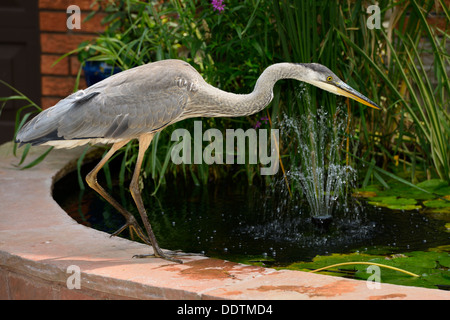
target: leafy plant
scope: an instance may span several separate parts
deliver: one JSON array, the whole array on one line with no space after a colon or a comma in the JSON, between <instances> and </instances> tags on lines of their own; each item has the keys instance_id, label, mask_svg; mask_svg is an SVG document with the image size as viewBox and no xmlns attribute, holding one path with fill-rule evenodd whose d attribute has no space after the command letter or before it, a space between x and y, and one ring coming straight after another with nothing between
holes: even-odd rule
<instances>
[{"instance_id":1,"label":"leafy plant","mask_svg":"<svg viewBox=\"0 0 450 320\"><path fill-rule=\"evenodd\" d=\"M387 6L392 12L388 29L375 30L371 32L372 43L379 44L377 49L373 55L363 47L348 33L338 30L339 35L348 46L357 53L357 60L370 67L369 79L377 79L381 86L373 88L379 97L383 96L386 113L378 124L372 125L372 132L379 132L380 139L372 145L364 157L382 157L383 161L382 167L386 169L387 161L401 158L404 165L410 168L412 181L416 181L415 173L420 163L430 178L434 175L449 182L450 150L450 123L448 94L450 86L447 71L449 64L449 56L445 53L448 34L444 31L431 26L425 18L433 8L433 3L426 1L412 1L400 2L393 7ZM429 71L425 68L424 57L428 52L432 54L434 63ZM367 122L362 115L362 120L364 136L370 136L367 129ZM439 2L448 18L448 10L443 2ZM429 49L427 49L425 39L429 42ZM431 83L434 78L435 84Z\"/></svg>"},{"instance_id":2,"label":"leafy plant","mask_svg":"<svg viewBox=\"0 0 450 320\"><path fill-rule=\"evenodd\" d=\"M0 79L0 83L4 85L16 93L17 94L7 97L0 97L0 101L2 104L0 108L0 116L2 108L3 109L7 102L15 100L21 100L28 103L18 109L16 113L15 126L15 132L13 140L15 140L17 132L21 129L26 122L32 115L41 111L42 109L35 103L26 96L21 92L4 81ZM24 148L21 157L17 166L23 169L30 168L40 163L48 154L54 147L50 147L44 152L29 163L25 165L22 165L26 158L30 149L31 145L27 144ZM17 144L13 144L13 155L17 157ZM26 112L22 117L22 113L30 109L33 110Z\"/></svg>"}]
</instances>

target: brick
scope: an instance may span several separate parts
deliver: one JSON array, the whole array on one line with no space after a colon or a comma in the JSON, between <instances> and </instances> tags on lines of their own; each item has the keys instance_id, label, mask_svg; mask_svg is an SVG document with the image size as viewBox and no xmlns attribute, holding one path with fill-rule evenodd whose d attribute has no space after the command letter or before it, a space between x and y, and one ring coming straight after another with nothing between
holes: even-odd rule
<instances>
[{"instance_id":1,"label":"brick","mask_svg":"<svg viewBox=\"0 0 450 320\"><path fill-rule=\"evenodd\" d=\"M46 76L42 76L42 96L54 96L65 97L72 93L73 93L75 85L75 78L71 77L64 77Z\"/></svg>"},{"instance_id":2,"label":"brick","mask_svg":"<svg viewBox=\"0 0 450 320\"><path fill-rule=\"evenodd\" d=\"M41 33L43 31L66 32L67 30L66 22L67 18L67 14L64 12L60 12L50 11L46 12L42 10L39 14L39 21Z\"/></svg>"},{"instance_id":3,"label":"brick","mask_svg":"<svg viewBox=\"0 0 450 320\"><path fill-rule=\"evenodd\" d=\"M86 13L82 13L81 16L81 29L77 30L79 32L96 33L100 33L104 31L105 30L105 26L103 26L101 22L102 20L106 15L107 14L99 13L97 14L87 21L85 21L85 18L89 15Z\"/></svg>"},{"instance_id":4,"label":"brick","mask_svg":"<svg viewBox=\"0 0 450 320\"><path fill-rule=\"evenodd\" d=\"M42 97L41 100L41 105L42 109L47 109L53 106L59 102L62 98L56 97Z\"/></svg>"},{"instance_id":5,"label":"brick","mask_svg":"<svg viewBox=\"0 0 450 320\"><path fill-rule=\"evenodd\" d=\"M49 55L43 54L41 57L41 73L47 75L68 75L69 73L69 59L67 58L60 60L57 64L53 65L53 63L61 56L57 55Z\"/></svg>"},{"instance_id":6,"label":"brick","mask_svg":"<svg viewBox=\"0 0 450 320\"><path fill-rule=\"evenodd\" d=\"M94 37L93 35L73 34L61 34L45 33L41 33L40 40L41 38L41 49L42 53L46 53L63 54L67 53L75 49L84 41L90 40Z\"/></svg>"},{"instance_id":7,"label":"brick","mask_svg":"<svg viewBox=\"0 0 450 320\"><path fill-rule=\"evenodd\" d=\"M43 97L57 97L64 98L74 92L76 81L76 77L71 77L49 76L42 76L42 93ZM83 89L87 87L85 80L82 76L79 82L78 89ZM49 101L45 101L46 105ZM44 101L41 102L44 103Z\"/></svg>"},{"instance_id":8,"label":"brick","mask_svg":"<svg viewBox=\"0 0 450 320\"><path fill-rule=\"evenodd\" d=\"M104 18L105 14L98 14L93 17L89 20L85 22L85 18L89 15L86 13L82 13L80 19L80 29L76 29L70 30L67 29L67 20L69 15L65 12L49 11L42 11L39 13L40 17L40 30L43 31L60 32L83 33L100 33L104 31L105 27L101 24L101 20Z\"/></svg>"},{"instance_id":9,"label":"brick","mask_svg":"<svg viewBox=\"0 0 450 320\"><path fill-rule=\"evenodd\" d=\"M78 87L78 89L83 89L87 88L87 85L85 79L83 75L81 75Z\"/></svg>"},{"instance_id":10,"label":"brick","mask_svg":"<svg viewBox=\"0 0 450 320\"><path fill-rule=\"evenodd\" d=\"M72 55L72 56L69 57L70 61L70 74L73 76L77 76L79 71L79 69L81 65L80 61L79 61L77 56Z\"/></svg>"},{"instance_id":11,"label":"brick","mask_svg":"<svg viewBox=\"0 0 450 320\"><path fill-rule=\"evenodd\" d=\"M90 7L93 2L93 0L39 0L39 8L41 9L66 10L68 6L72 5L76 5L80 7L81 10L91 10L95 9L99 6L97 5L92 8Z\"/></svg>"}]
</instances>

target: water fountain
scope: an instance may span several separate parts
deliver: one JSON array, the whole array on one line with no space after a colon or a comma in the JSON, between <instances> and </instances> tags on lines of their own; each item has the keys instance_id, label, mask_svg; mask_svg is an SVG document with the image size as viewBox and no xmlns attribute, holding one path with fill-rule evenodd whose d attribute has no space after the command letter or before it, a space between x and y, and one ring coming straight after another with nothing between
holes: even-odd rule
<instances>
[{"instance_id":1,"label":"water fountain","mask_svg":"<svg viewBox=\"0 0 450 320\"><path fill-rule=\"evenodd\" d=\"M332 119L325 110L319 109L316 116L310 112L297 119L285 118L281 123L285 135L292 137L297 145L298 166L290 169L287 175L294 185L298 184L310 208L312 221L325 227L332 217L332 212L336 209L343 209L347 204L348 191L356 179L356 171L349 165L343 162L341 155L341 148L346 126L345 120L336 116Z\"/></svg>"}]
</instances>

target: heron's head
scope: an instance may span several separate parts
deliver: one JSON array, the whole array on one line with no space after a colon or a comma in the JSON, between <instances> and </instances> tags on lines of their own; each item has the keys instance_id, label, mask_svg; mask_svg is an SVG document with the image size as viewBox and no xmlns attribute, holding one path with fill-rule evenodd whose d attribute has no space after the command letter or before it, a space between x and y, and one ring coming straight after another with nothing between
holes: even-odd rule
<instances>
[{"instance_id":1,"label":"heron's head","mask_svg":"<svg viewBox=\"0 0 450 320\"><path fill-rule=\"evenodd\" d=\"M344 96L355 100L365 105L377 109L381 109L378 105L348 85L340 79L330 70L326 67L320 64L314 63L304 63L299 65L304 68L303 75L301 80L311 84L322 89L338 95Z\"/></svg>"}]
</instances>

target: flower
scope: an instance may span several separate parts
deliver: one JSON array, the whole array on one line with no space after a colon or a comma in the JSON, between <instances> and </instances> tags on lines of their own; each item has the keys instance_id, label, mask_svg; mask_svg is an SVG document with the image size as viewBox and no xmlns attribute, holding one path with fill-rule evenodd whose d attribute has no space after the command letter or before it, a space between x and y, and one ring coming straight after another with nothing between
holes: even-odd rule
<instances>
[{"instance_id":1,"label":"flower","mask_svg":"<svg viewBox=\"0 0 450 320\"><path fill-rule=\"evenodd\" d=\"M394 159L395 166L398 166L399 162L399 155L396 155L393 157Z\"/></svg>"},{"instance_id":2,"label":"flower","mask_svg":"<svg viewBox=\"0 0 450 320\"><path fill-rule=\"evenodd\" d=\"M220 12L224 11L225 5L223 4L223 0L212 0L211 3L213 5L214 11L218 10Z\"/></svg>"},{"instance_id":3,"label":"flower","mask_svg":"<svg viewBox=\"0 0 450 320\"><path fill-rule=\"evenodd\" d=\"M256 129L260 127L261 126L261 122L259 121L258 120L254 126L254 129Z\"/></svg>"},{"instance_id":4,"label":"flower","mask_svg":"<svg viewBox=\"0 0 450 320\"><path fill-rule=\"evenodd\" d=\"M266 125L268 120L269 120L268 117L261 117L261 121L265 121L264 122Z\"/></svg>"}]
</instances>

